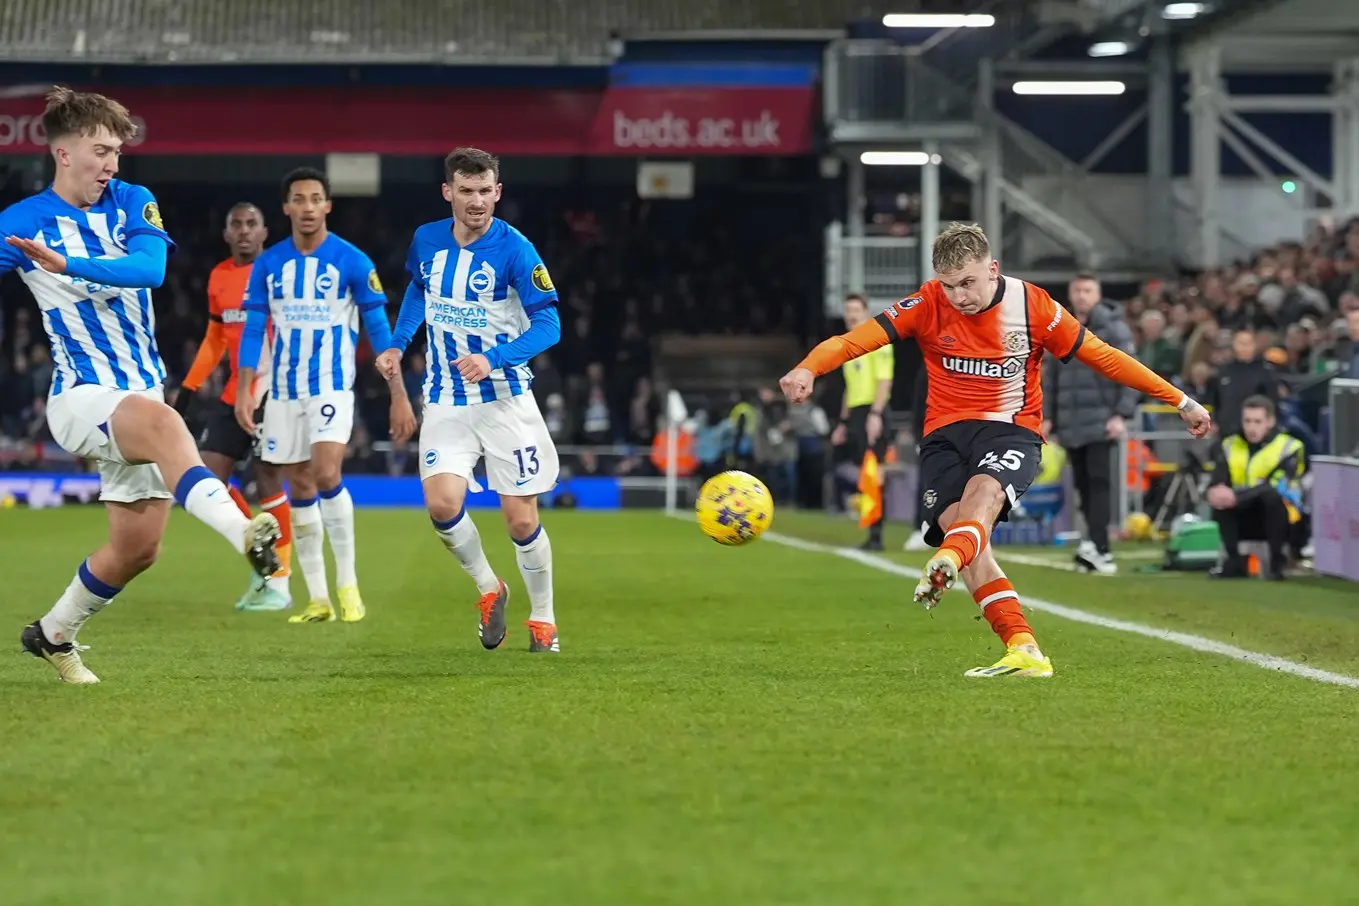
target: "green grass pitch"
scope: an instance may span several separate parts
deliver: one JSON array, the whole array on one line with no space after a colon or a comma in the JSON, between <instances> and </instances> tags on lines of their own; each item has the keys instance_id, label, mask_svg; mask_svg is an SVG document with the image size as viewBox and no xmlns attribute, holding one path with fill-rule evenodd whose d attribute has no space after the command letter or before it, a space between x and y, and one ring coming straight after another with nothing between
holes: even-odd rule
<instances>
[{"instance_id":1,"label":"green grass pitch","mask_svg":"<svg viewBox=\"0 0 1359 906\"><path fill-rule=\"evenodd\" d=\"M6 906L229 906L489 904L1036 904L1344 904L1359 898L1359 736L1354 731L1359 691L1304 680L1166 643L1035 614L1031 622L1059 671L1052 681L966 681L961 671L996 659L996 643L965 594L952 592L932 615L910 604L911 582L859 564L766 541L733 550L706 541L692 524L651 513L546 513L554 549L561 656L528 656L525 594L497 513L475 513L492 561L513 588L510 639L492 653L477 644L473 588L416 511L359 511L359 574L370 616L363 624L288 625L284 616L233 612L246 570L212 533L176 511L160 562L84 630L85 660L104 681L95 688L62 687L48 666L17 652L19 629L43 613L105 531L98 508L0 511L0 625L11 654L0 661L0 902ZM1186 632L1359 676L1359 591L1330 581L1210 583L1203 576L1094 578L1030 566L1010 570L1020 592L1101 614ZM858 540L853 524L780 512L774 530L831 544Z\"/></svg>"}]
</instances>

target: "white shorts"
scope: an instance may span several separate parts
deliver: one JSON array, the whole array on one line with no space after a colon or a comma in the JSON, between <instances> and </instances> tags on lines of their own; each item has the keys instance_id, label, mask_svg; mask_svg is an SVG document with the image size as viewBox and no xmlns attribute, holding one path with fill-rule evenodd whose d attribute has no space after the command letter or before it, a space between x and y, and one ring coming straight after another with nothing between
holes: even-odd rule
<instances>
[{"instance_id":1,"label":"white shorts","mask_svg":"<svg viewBox=\"0 0 1359 906\"><path fill-rule=\"evenodd\" d=\"M352 391L334 391L303 399L288 401L268 398L264 408L263 431L259 444L259 454L264 461L273 464L291 464L311 461L311 445L324 442L348 443L351 436L354 411L354 395Z\"/></svg>"},{"instance_id":2,"label":"white shorts","mask_svg":"<svg viewBox=\"0 0 1359 906\"><path fill-rule=\"evenodd\" d=\"M153 464L130 464L123 456L112 436L109 424L117 407L128 397L141 396L164 403L164 391L160 386L142 391L121 390L93 385L78 385L48 398L47 419L53 438L61 447L75 456L98 461L101 481L100 501L120 503L132 503L149 499L169 499L174 497L166 487L157 466Z\"/></svg>"},{"instance_id":3,"label":"white shorts","mask_svg":"<svg viewBox=\"0 0 1359 906\"><path fill-rule=\"evenodd\" d=\"M422 480L438 474L455 474L471 482L476 461L485 456L487 476L491 489L507 496L536 496L555 488L559 472L558 454L545 422L531 393L524 393L516 397L466 406L431 405L426 407L420 435L420 476Z\"/></svg>"}]
</instances>

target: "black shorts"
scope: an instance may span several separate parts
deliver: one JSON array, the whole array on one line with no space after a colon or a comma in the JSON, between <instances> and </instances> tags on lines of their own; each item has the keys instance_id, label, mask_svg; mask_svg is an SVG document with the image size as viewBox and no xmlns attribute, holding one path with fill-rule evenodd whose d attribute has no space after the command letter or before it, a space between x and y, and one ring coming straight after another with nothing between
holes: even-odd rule
<instances>
[{"instance_id":1,"label":"black shorts","mask_svg":"<svg viewBox=\"0 0 1359 906\"><path fill-rule=\"evenodd\" d=\"M969 420L946 425L925 436L919 452L919 516L923 523L924 539L932 548L942 544L946 526L940 526L937 521L947 508L961 499L968 481L976 475L990 475L1004 487L1006 500L996 521L1006 521L1011 509L1028 489L1040 470L1042 439L1037 433L1011 423Z\"/></svg>"},{"instance_id":2,"label":"black shorts","mask_svg":"<svg viewBox=\"0 0 1359 906\"><path fill-rule=\"evenodd\" d=\"M199 439L199 447L201 451L221 454L236 462L243 462L251 456L255 449L256 439L242 429L236 420L233 407L216 398L205 409L203 417L204 426ZM256 425L262 425L263 404L255 415Z\"/></svg>"}]
</instances>

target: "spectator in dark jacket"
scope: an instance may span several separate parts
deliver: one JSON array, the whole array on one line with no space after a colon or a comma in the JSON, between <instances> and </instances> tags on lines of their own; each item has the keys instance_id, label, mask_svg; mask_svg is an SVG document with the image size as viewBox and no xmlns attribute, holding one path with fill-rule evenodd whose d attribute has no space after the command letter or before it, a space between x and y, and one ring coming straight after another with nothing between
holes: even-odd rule
<instances>
[{"instance_id":1,"label":"spectator in dark jacket","mask_svg":"<svg viewBox=\"0 0 1359 906\"><path fill-rule=\"evenodd\" d=\"M1105 378L1077 360L1063 366L1056 358L1050 360L1044 383L1045 416L1049 423L1047 430L1058 437L1068 455L1088 535L1079 546L1074 559L1082 569L1110 573L1117 571L1109 547L1109 526L1112 516L1116 444L1126 431L1125 421L1135 416L1139 393ZM1110 345L1134 355L1133 333L1123 319L1120 305L1103 300L1099 279L1086 273L1073 278L1068 289L1073 313L1085 327Z\"/></svg>"},{"instance_id":2,"label":"spectator in dark jacket","mask_svg":"<svg viewBox=\"0 0 1359 906\"><path fill-rule=\"evenodd\" d=\"M1204 404L1212 406L1220 436L1225 437L1240 433L1242 407L1247 398L1258 395L1265 396L1275 405L1278 400L1277 377L1273 369L1260 357L1255 333L1247 328L1233 333L1232 346L1233 359L1221 367L1216 378L1210 387L1210 395Z\"/></svg>"}]
</instances>

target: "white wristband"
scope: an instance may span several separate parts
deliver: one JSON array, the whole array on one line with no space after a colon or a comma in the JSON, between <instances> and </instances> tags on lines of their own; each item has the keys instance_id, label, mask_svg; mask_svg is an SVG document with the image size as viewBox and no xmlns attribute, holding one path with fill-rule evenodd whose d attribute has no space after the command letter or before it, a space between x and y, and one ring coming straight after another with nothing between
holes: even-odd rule
<instances>
[{"instance_id":1,"label":"white wristband","mask_svg":"<svg viewBox=\"0 0 1359 906\"><path fill-rule=\"evenodd\" d=\"M1176 408L1181 411L1185 409L1192 401L1190 397L1186 393L1182 400L1177 404Z\"/></svg>"}]
</instances>

